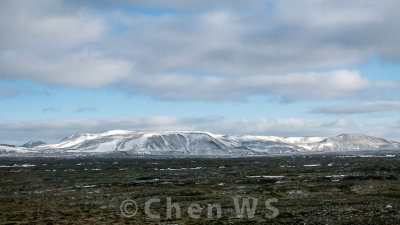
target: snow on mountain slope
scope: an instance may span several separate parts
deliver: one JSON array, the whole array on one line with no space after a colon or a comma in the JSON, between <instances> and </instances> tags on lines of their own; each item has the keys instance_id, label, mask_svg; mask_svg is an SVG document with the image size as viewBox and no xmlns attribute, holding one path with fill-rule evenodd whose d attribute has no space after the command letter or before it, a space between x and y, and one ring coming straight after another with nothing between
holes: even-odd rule
<instances>
[{"instance_id":1,"label":"snow on mountain slope","mask_svg":"<svg viewBox=\"0 0 400 225\"><path fill-rule=\"evenodd\" d=\"M98 134L89 134L85 133L72 135L55 144L43 145L37 147L43 149L65 149L70 152L101 152L122 151L133 152L139 154L163 154L167 153L180 154L194 154L198 155L211 154L230 154L242 146L239 143L222 135L216 135L206 132L184 131L143 132L129 131L118 131L110 131Z\"/></svg>"},{"instance_id":2,"label":"snow on mountain slope","mask_svg":"<svg viewBox=\"0 0 400 225\"><path fill-rule=\"evenodd\" d=\"M380 138L363 135L356 135L344 134L334 137L289 137L267 136L256 136L244 135L232 136L213 134L208 132L194 131L170 131L148 132L117 130L113 130L102 133L96 134L83 133L75 134L65 138L59 142L54 144L42 144L30 148L6 146L0 145L0 152L32 152L41 153L72 152L95 153L126 152L132 154L155 155L246 155L269 154L280 154L297 152L320 151L363 150L396 149L400 149L400 143Z\"/></svg>"},{"instance_id":3,"label":"snow on mountain slope","mask_svg":"<svg viewBox=\"0 0 400 225\"><path fill-rule=\"evenodd\" d=\"M25 147L20 146L16 146L10 145L0 144L0 153L29 153L33 151Z\"/></svg>"},{"instance_id":4,"label":"snow on mountain slope","mask_svg":"<svg viewBox=\"0 0 400 225\"><path fill-rule=\"evenodd\" d=\"M312 150L310 146L326 139L326 137L290 137L268 136L259 136L244 135L240 136L233 136L231 137L238 141L244 146L251 149L257 150L257 152L263 152L267 151L275 153L281 153L299 151Z\"/></svg>"},{"instance_id":5,"label":"snow on mountain slope","mask_svg":"<svg viewBox=\"0 0 400 225\"><path fill-rule=\"evenodd\" d=\"M245 135L242 135L238 136L233 136L235 139L243 141L250 140L268 141L279 142L287 143L292 144L298 144L313 143L317 143L327 138L325 137L290 137L270 136L257 136Z\"/></svg>"},{"instance_id":6,"label":"snow on mountain slope","mask_svg":"<svg viewBox=\"0 0 400 225\"><path fill-rule=\"evenodd\" d=\"M325 151L330 150L330 151L335 150L363 150L386 149L391 149L399 147L399 143L381 138L364 135L350 134L343 134L341 135L327 138L322 141L315 144L309 145L312 150L321 150Z\"/></svg>"}]
</instances>

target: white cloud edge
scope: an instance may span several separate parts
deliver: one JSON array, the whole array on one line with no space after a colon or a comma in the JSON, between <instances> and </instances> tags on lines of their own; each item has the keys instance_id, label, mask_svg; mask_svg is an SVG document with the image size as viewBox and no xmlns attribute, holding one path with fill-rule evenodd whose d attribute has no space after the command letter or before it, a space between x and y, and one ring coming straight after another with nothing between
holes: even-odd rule
<instances>
[{"instance_id":1,"label":"white cloud edge","mask_svg":"<svg viewBox=\"0 0 400 225\"><path fill-rule=\"evenodd\" d=\"M263 118L250 120L244 119L232 119L221 117L213 117L183 118L167 116L157 116L155 117L133 118L107 119L64 119L42 120L18 120L0 121L0 143L19 144L32 140L39 140L51 142L56 142L67 136L76 133L95 133L115 129L140 130L195 130L208 131L219 134L241 134L264 135L289 136L335 136L344 133L355 133L381 137L399 141L400 131L400 121L381 123L372 123L351 121L343 118L334 120L296 119L292 118L286 119L271 119Z\"/></svg>"},{"instance_id":2,"label":"white cloud edge","mask_svg":"<svg viewBox=\"0 0 400 225\"><path fill-rule=\"evenodd\" d=\"M319 107L315 108L311 111L312 113L331 114L363 114L383 112L398 111L400 111L400 101L367 101L369 102L365 102L349 104L335 105Z\"/></svg>"}]
</instances>

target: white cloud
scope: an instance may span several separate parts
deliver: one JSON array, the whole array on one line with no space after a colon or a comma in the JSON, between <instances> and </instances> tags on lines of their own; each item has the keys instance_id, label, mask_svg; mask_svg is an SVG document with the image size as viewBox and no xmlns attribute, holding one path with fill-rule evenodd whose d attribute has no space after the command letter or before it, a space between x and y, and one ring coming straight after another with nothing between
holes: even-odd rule
<instances>
[{"instance_id":1,"label":"white cloud","mask_svg":"<svg viewBox=\"0 0 400 225\"><path fill-rule=\"evenodd\" d=\"M100 48L94 47L105 37L107 28L106 21L91 9L71 7L66 2L59 0L50 1L46 0L33 0L11 1L6 0L0 2L0 59L0 78L10 80L25 80L67 86L90 87L98 87L114 83L129 75L133 66L132 63L118 57L106 55Z\"/></svg>"},{"instance_id":2,"label":"white cloud","mask_svg":"<svg viewBox=\"0 0 400 225\"><path fill-rule=\"evenodd\" d=\"M368 91L374 88L374 84L366 78L361 77L357 71L352 71L341 70L336 71L317 73L297 73L282 75L266 75L243 77L201 76L203 77L175 74L168 74L138 77L133 78L132 83L127 86L134 85L133 91L148 94L158 98L174 100L181 99L193 99L221 101L224 100L241 100L248 96L259 94L276 95L281 96L283 101L291 101L309 99L321 99L362 97Z\"/></svg>"},{"instance_id":3,"label":"white cloud","mask_svg":"<svg viewBox=\"0 0 400 225\"><path fill-rule=\"evenodd\" d=\"M157 0L116 0L112 1L104 0L95 0L79 1L74 1L84 5L89 2L91 4L96 4L108 7L113 5L117 3L117 4L121 5L121 3L130 5L134 5L140 7L154 7L158 9L163 8L171 9L188 10L208 9L218 7L253 7L257 6L261 7L265 5L265 0L254 0L250 1L246 0L221 0L217 1L213 0L190 1L174 0L161 0L163 1Z\"/></svg>"},{"instance_id":4,"label":"white cloud","mask_svg":"<svg viewBox=\"0 0 400 225\"><path fill-rule=\"evenodd\" d=\"M22 0L16 1L10 0L0 1L0 35L0 46L7 49L27 49L40 52L47 51L65 49L76 47L89 42L97 41L105 35L107 27L104 20L93 11L85 8L70 8L61 0Z\"/></svg>"},{"instance_id":5,"label":"white cloud","mask_svg":"<svg viewBox=\"0 0 400 225\"><path fill-rule=\"evenodd\" d=\"M309 73L303 71L315 71L322 68L343 68L351 64L362 63L375 54L391 60L399 61L400 17L397 11L400 3L388 0L378 1L317 1L313 0L299 1L229 1L149 1L118 1L118 4L104 1L87 3L59 0L29 0L15 1L7 0L0 3L0 79L15 80L25 80L58 85L97 88L122 82L131 93L138 92L165 99L193 99L214 101L242 99L254 94L277 95L288 101L321 98L360 98L368 87L378 89L377 81L372 82L353 71L340 70L323 73ZM135 6L176 9L175 13L157 14L127 11L119 7L121 2ZM119 26L128 27L126 32L112 33ZM273 4L272 10L267 10L267 3Z\"/></svg>"},{"instance_id":6,"label":"white cloud","mask_svg":"<svg viewBox=\"0 0 400 225\"><path fill-rule=\"evenodd\" d=\"M398 101L377 101L375 102L367 102L351 104L337 105L330 106L324 107L319 107L312 110L313 113L336 114L353 114L368 113L385 112L397 110L400 110L400 102Z\"/></svg>"},{"instance_id":7,"label":"white cloud","mask_svg":"<svg viewBox=\"0 0 400 225\"><path fill-rule=\"evenodd\" d=\"M68 119L46 120L22 120L0 121L0 143L20 144L30 140L41 140L51 142L56 142L64 137L75 133L90 132L94 133L99 132L103 132L112 129L145 130L197 130L208 131L221 134L242 134L265 135L294 136L334 136L343 133L358 133L398 140L400 134L399 123L382 123L378 124L354 122L345 119L341 119L329 121L322 120L300 119L257 119L251 120L241 119L231 119L220 117L182 118L175 117L161 116L159 117L133 118L117 119Z\"/></svg>"},{"instance_id":8,"label":"white cloud","mask_svg":"<svg viewBox=\"0 0 400 225\"><path fill-rule=\"evenodd\" d=\"M44 57L29 53L11 52L6 52L0 53L0 67L2 71L2 77L6 79L15 80L28 80L65 86L90 87L99 87L117 82L129 76L133 67L132 64L124 60L114 58L110 58L94 50L88 49L83 49L82 51L69 53L55 57Z\"/></svg>"}]
</instances>

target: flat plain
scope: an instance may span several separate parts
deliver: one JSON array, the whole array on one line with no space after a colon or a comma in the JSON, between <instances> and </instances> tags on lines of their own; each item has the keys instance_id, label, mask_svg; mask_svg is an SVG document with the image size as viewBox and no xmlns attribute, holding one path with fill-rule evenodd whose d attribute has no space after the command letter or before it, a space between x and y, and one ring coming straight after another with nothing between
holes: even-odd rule
<instances>
[{"instance_id":1,"label":"flat plain","mask_svg":"<svg viewBox=\"0 0 400 225\"><path fill-rule=\"evenodd\" d=\"M371 154L327 154L224 158L153 158L131 157L5 157L0 158L0 224L400 224L400 155L392 152L380 152ZM233 198L244 199L249 198L251 204L257 197L258 203L253 218L238 218ZM129 199L136 201L139 208L135 216L128 218L121 213L120 206L123 201ZM173 209L171 219L166 215L167 197L180 206L181 217L177 218ZM161 200L151 205L151 212L160 215L159 219L148 218L144 211L145 203L154 197ZM203 210L197 214L200 218L195 220L189 216L187 208L192 204L199 204ZM221 218L217 218L216 210L209 219L207 208L209 204L221 204ZM270 218L274 212L265 206L265 201L274 198L278 201L269 203L280 212L276 218Z\"/></svg>"}]
</instances>

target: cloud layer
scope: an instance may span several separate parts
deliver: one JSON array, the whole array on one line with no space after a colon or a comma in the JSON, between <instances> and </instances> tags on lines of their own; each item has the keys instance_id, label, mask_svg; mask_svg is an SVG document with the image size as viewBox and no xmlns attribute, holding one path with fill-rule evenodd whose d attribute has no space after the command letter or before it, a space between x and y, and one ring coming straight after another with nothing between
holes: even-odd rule
<instances>
[{"instance_id":1,"label":"cloud layer","mask_svg":"<svg viewBox=\"0 0 400 225\"><path fill-rule=\"evenodd\" d=\"M312 110L313 113L336 114L352 114L369 113L384 112L395 111L395 110L399 111L400 109L400 102L398 101L378 101L374 102L367 102L352 104L338 105L323 107L319 107Z\"/></svg>"},{"instance_id":2,"label":"cloud layer","mask_svg":"<svg viewBox=\"0 0 400 225\"><path fill-rule=\"evenodd\" d=\"M94 1L90 2L55 0L29 0L15 1L8 0L0 2L0 79L15 80L26 80L55 85L95 88L123 83L129 93L141 93L164 99L192 99L214 101L241 99L254 94L279 95L289 100L323 98L359 97L370 82L354 71L342 71L340 77L338 70L319 75L306 72L323 68L344 67L351 64L364 62L373 55L380 55L383 59L400 61L400 48L398 44L400 37L399 25L400 17L396 9L400 6L397 1L320 1L308 0L299 2L285 1L228 1L159 1ZM319 95L315 93L324 81L334 81L325 85L327 93ZM141 8L151 8L147 12ZM344 91L337 85L343 85Z\"/></svg>"},{"instance_id":3,"label":"cloud layer","mask_svg":"<svg viewBox=\"0 0 400 225\"><path fill-rule=\"evenodd\" d=\"M25 87L16 87L9 85L1 85L0 88L0 100L3 99L10 98L23 95L29 95L33 96L38 95L48 95L47 91L43 89L44 90L31 89L33 88Z\"/></svg>"},{"instance_id":4,"label":"cloud layer","mask_svg":"<svg viewBox=\"0 0 400 225\"><path fill-rule=\"evenodd\" d=\"M367 91L378 88L369 80L364 78L356 71L351 71L342 70L322 73L297 73L281 75L266 75L243 77L229 77L207 76L198 77L179 74L170 74L139 77L133 80L135 90L139 92L148 94L158 98L174 100L183 99L198 99L211 101L216 100L220 101L225 100L238 100L243 99L247 96L259 94L268 95L280 95L284 101L294 101L308 99L324 99L352 97L359 98L368 96Z\"/></svg>"},{"instance_id":5,"label":"cloud layer","mask_svg":"<svg viewBox=\"0 0 400 225\"><path fill-rule=\"evenodd\" d=\"M7 141L7 143L21 144L30 140L41 140L51 142L56 142L67 136L75 133L90 132L94 133L99 132L103 132L112 129L145 130L197 130L208 131L221 134L242 134L265 135L296 136L334 136L343 133L359 133L389 138L397 141L400 134L400 122L375 124L357 122L353 122L345 119L332 120L288 119L271 119L237 120L218 117L182 118L174 117L162 116L158 117L135 118L115 119L68 119L23 121L19 120L7 121L0 121L0 143Z\"/></svg>"}]
</instances>

